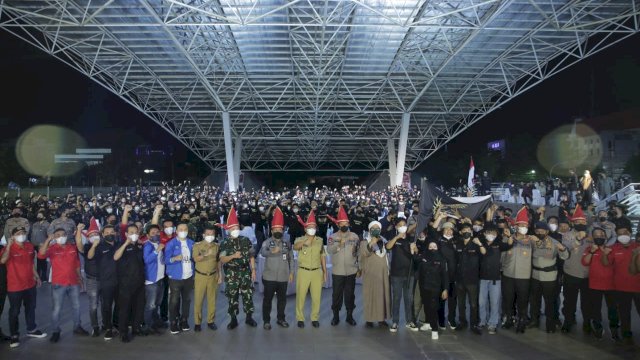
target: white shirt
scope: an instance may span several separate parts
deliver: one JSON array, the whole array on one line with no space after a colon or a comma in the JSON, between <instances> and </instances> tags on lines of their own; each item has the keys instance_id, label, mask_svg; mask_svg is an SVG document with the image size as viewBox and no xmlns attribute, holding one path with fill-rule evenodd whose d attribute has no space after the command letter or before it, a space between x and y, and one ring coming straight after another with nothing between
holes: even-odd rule
<instances>
[{"instance_id":1,"label":"white shirt","mask_svg":"<svg viewBox=\"0 0 640 360\"><path fill-rule=\"evenodd\" d=\"M240 232L240 236L242 236L246 237L251 241L254 246L257 244L257 239L255 235L255 232L253 228L249 226L245 226Z\"/></svg>"},{"instance_id":2,"label":"white shirt","mask_svg":"<svg viewBox=\"0 0 640 360\"><path fill-rule=\"evenodd\" d=\"M187 279L193 276L193 271L191 261L191 253L188 246L186 239L185 241L180 241L181 245L182 265L182 280Z\"/></svg>"}]
</instances>

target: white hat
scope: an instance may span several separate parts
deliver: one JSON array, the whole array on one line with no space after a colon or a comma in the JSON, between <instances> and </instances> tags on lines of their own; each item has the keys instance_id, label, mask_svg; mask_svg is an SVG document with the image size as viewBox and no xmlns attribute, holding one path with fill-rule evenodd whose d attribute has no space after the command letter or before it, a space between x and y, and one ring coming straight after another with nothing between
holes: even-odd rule
<instances>
[{"instance_id":1,"label":"white hat","mask_svg":"<svg viewBox=\"0 0 640 360\"><path fill-rule=\"evenodd\" d=\"M369 223L368 227L369 231L374 225L378 225L379 228L382 228L382 226L380 222L378 221L373 221Z\"/></svg>"}]
</instances>

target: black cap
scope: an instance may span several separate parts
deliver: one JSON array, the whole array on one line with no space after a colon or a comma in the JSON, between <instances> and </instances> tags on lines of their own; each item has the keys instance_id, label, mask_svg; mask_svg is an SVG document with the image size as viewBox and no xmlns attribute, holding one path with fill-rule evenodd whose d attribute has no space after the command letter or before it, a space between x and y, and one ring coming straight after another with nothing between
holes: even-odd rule
<instances>
[{"instance_id":1,"label":"black cap","mask_svg":"<svg viewBox=\"0 0 640 360\"><path fill-rule=\"evenodd\" d=\"M19 226L15 228L11 231L11 235L15 235L17 232L22 231L26 232L26 228L22 226Z\"/></svg>"},{"instance_id":2,"label":"black cap","mask_svg":"<svg viewBox=\"0 0 640 360\"><path fill-rule=\"evenodd\" d=\"M537 223L536 221L534 228L536 229L540 229L549 231L549 228L547 223L546 222L538 221Z\"/></svg>"}]
</instances>

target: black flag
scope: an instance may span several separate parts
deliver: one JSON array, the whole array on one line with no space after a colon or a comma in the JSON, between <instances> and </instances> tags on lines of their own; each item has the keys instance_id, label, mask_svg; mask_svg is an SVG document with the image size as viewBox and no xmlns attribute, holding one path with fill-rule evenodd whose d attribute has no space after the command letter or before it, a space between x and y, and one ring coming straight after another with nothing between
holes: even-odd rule
<instances>
[{"instance_id":1,"label":"black flag","mask_svg":"<svg viewBox=\"0 0 640 360\"><path fill-rule=\"evenodd\" d=\"M479 217L491 206L492 202L491 195L472 197L450 197L423 179L421 183L421 190L418 216L416 230L416 236L427 227L429 221L434 215L439 210L453 216L459 213L463 217L467 217L473 220Z\"/></svg>"}]
</instances>

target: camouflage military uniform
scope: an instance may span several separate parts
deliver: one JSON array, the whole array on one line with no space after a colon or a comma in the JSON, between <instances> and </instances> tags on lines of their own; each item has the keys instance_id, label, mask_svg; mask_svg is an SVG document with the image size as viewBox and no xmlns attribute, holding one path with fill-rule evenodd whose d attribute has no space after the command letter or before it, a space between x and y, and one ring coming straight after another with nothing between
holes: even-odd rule
<instances>
[{"instance_id":1,"label":"camouflage military uniform","mask_svg":"<svg viewBox=\"0 0 640 360\"><path fill-rule=\"evenodd\" d=\"M239 312L239 296L242 296L244 312L251 315L254 311L254 306L252 297L253 291L253 286L251 276L250 260L254 255L254 249L251 242L248 238L241 236L235 239L227 238L220 247L220 256L229 256L234 254L235 252L240 251L242 255L240 259L234 259L223 265L226 280L225 293L229 301L228 313L234 318Z\"/></svg>"}]
</instances>

